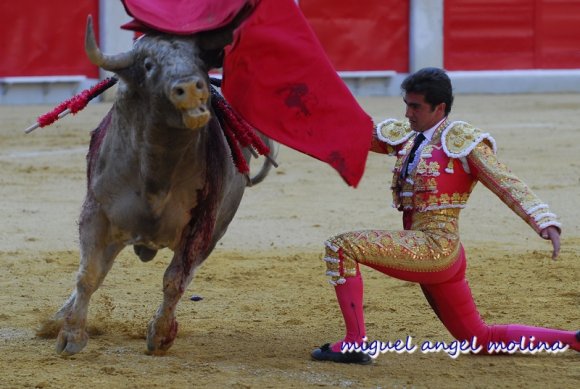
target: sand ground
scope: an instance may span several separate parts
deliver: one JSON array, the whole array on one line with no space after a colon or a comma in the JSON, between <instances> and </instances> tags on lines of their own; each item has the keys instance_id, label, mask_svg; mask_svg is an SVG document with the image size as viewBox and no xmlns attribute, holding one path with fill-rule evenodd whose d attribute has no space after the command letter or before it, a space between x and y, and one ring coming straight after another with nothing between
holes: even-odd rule
<instances>
[{"instance_id":1,"label":"sand ground","mask_svg":"<svg viewBox=\"0 0 580 389\"><path fill-rule=\"evenodd\" d=\"M87 347L79 354L65 359L55 354L55 340L35 337L36 328L59 308L73 287L78 261L77 218L85 190L85 155L91 131L111 105L101 103L26 136L21 131L52 106L0 106L0 307L0 388L72 388L301 387L412 388L483 388L490 387L573 388L580 382L580 354L569 350L558 354L495 356L463 355L454 360L445 353L387 353L379 356L371 366L346 366L312 361L308 355L316 345L339 339L344 327L320 257L324 238L342 231L363 228L400 229L400 215L390 207L389 179L392 161L383 156L370 154L365 175L358 189L349 188L329 166L282 146L279 155L280 166L261 185L249 188L230 230L197 274L178 307L179 335L166 356L156 357L145 355L145 327L161 300L161 278L171 254L163 251L152 263L141 263L128 249L123 252L92 301L89 316L91 338ZM461 218L462 238L468 254L468 278L483 318L490 323L513 322L580 330L580 95L557 95L457 96L452 119L468 121L493 134L499 147L498 155L559 215L564 226L561 255L557 261L550 260L550 244L536 236L532 230L480 184ZM365 268L365 306L369 337L386 342L411 336L414 343L452 340L429 307L417 285L395 280ZM362 106L377 120L404 115L401 98L360 98ZM204 297L199 303L188 300L193 294Z\"/></svg>"}]
</instances>

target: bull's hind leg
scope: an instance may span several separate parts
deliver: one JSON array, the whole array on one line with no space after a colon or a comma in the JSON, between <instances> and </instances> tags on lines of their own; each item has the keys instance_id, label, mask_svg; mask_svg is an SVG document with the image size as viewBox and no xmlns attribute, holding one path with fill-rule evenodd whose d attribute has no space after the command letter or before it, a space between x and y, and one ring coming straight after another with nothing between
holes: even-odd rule
<instances>
[{"instance_id":1,"label":"bull's hind leg","mask_svg":"<svg viewBox=\"0 0 580 389\"><path fill-rule=\"evenodd\" d=\"M58 335L56 349L58 353L65 356L80 352L86 345L88 341L88 334L86 330L86 323L90 298L102 283L113 263L115 258L122 249L124 245L108 243L105 238L108 232L106 220L102 214L95 212L82 218L80 227L81 259L76 284L76 289L57 314L63 318L63 325Z\"/></svg>"},{"instance_id":2,"label":"bull's hind leg","mask_svg":"<svg viewBox=\"0 0 580 389\"><path fill-rule=\"evenodd\" d=\"M147 340L147 350L149 354L156 355L163 355L172 345L177 333L178 324L175 317L176 306L193 277L195 269L203 260L203 258L189 262L186 255L180 251L174 254L172 261L164 274L163 283L163 288L164 296L163 301L152 320L148 323Z\"/></svg>"}]
</instances>

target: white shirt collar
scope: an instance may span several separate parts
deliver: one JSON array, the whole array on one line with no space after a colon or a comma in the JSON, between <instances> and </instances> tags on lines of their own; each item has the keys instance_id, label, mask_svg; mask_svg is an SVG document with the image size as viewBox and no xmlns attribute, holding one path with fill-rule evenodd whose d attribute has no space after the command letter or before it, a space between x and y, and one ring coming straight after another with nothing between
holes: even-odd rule
<instances>
[{"instance_id":1,"label":"white shirt collar","mask_svg":"<svg viewBox=\"0 0 580 389\"><path fill-rule=\"evenodd\" d=\"M433 137L434 133L438 127L442 124L442 122L446 120L446 117L444 117L444 118L434 125L434 126L427 130L423 132L423 134L428 141L431 141L432 137Z\"/></svg>"}]
</instances>

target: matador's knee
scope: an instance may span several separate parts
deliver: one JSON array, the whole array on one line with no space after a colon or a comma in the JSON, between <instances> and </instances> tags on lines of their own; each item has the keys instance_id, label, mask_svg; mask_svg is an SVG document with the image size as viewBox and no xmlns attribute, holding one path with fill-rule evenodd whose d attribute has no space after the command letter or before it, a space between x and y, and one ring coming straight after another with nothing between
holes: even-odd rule
<instances>
[{"instance_id":1,"label":"matador's knee","mask_svg":"<svg viewBox=\"0 0 580 389\"><path fill-rule=\"evenodd\" d=\"M358 264L356 260L352 258L344 248L339 237L334 237L324 242L325 246L325 254L323 259L326 263L327 267L326 275L330 277L329 282L335 286L346 282L345 277L356 277Z\"/></svg>"}]
</instances>

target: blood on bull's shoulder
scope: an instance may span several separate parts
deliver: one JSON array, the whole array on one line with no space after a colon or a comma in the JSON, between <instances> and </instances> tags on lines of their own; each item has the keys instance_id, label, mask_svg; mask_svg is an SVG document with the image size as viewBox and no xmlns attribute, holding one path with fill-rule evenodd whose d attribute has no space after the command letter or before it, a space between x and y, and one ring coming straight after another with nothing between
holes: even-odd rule
<instances>
[{"instance_id":1,"label":"blood on bull's shoulder","mask_svg":"<svg viewBox=\"0 0 580 389\"><path fill-rule=\"evenodd\" d=\"M96 42L91 21L89 17L85 41L86 51L91 63L116 74L120 81L113 107L92 135L88 158L87 193L80 217L80 265L75 290L52 320L61 326L57 342L57 352L66 356L81 351L89 341L86 327L88 306L91 295L99 288L120 251L131 244L140 260L151 261L159 249L167 248L173 251L173 258L163 277L163 301L148 326L147 347L151 354L163 353L171 347L177 331L176 305L193 276L194 271L209 255L235 215L246 187L262 180L270 168L272 160L266 159L253 180L240 173L232 161L232 157L242 158L247 164L252 155L248 149L234 153L235 139L224 134L222 125L227 122L214 108L208 70L219 62L223 47L231 42L233 29L242 19L237 17L230 25L218 30L190 36L150 33L137 40L130 51L111 55L102 53ZM214 98L224 110L228 106L224 99L215 94ZM274 142L262 136L269 150L275 152Z\"/></svg>"}]
</instances>

